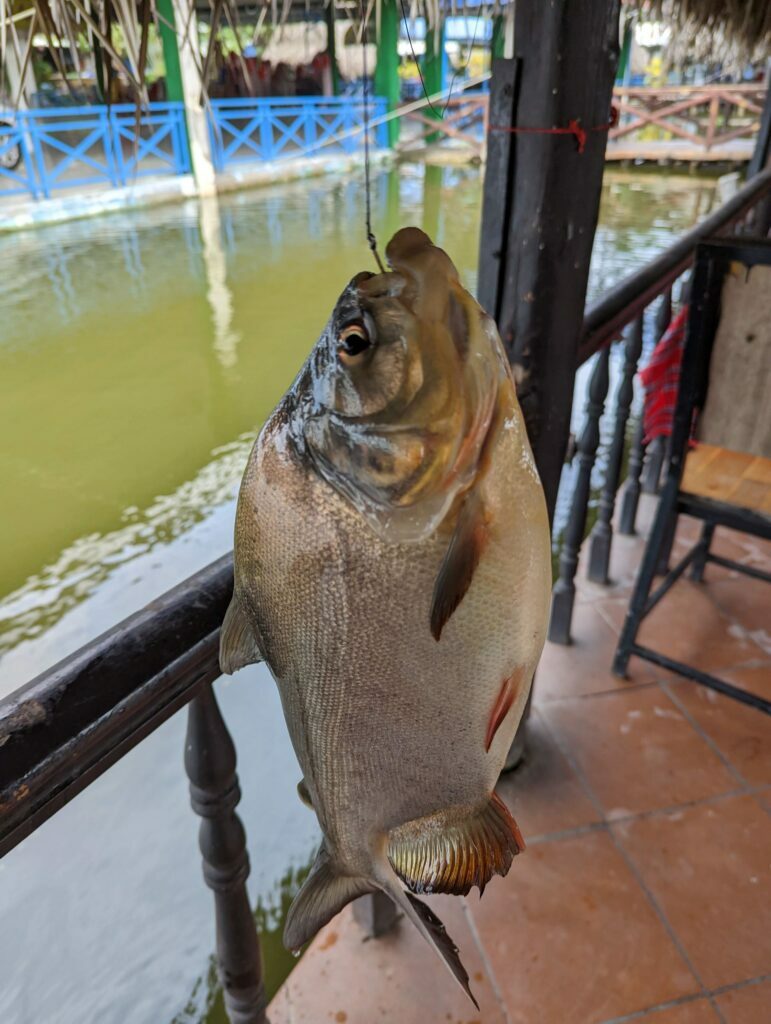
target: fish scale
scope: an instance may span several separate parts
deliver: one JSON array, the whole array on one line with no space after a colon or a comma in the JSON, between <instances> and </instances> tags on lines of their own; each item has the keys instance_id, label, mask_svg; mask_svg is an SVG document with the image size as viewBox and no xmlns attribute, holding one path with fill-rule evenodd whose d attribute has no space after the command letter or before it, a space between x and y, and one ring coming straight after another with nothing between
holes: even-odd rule
<instances>
[{"instance_id":1,"label":"fish scale","mask_svg":"<svg viewBox=\"0 0 771 1024\"><path fill-rule=\"evenodd\" d=\"M222 630L221 665L228 672L261 655L275 677L293 744L324 838L316 863L289 912L284 939L292 949L301 945L352 898L378 888L389 894L429 941L470 996L468 977L440 921L405 889L462 893L505 872L524 845L515 822L493 791L525 705L545 636L551 577L549 536L544 499L500 340L491 321L461 287L449 258L416 229L403 229L386 248L393 273L353 278L301 373L257 439L242 483L236 520L234 597Z\"/></svg>"}]
</instances>

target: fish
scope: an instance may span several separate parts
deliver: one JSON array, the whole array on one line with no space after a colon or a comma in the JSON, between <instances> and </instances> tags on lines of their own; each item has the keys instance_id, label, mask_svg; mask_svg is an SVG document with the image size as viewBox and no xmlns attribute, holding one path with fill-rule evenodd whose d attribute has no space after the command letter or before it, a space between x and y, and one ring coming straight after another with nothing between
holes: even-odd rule
<instances>
[{"instance_id":1,"label":"fish","mask_svg":"<svg viewBox=\"0 0 771 1024\"><path fill-rule=\"evenodd\" d=\"M225 674L264 659L278 686L288 729L303 775L297 791L317 816L323 837L314 865L288 911L284 933L286 947L297 952L350 901L369 893L383 891L423 935L476 1006L457 948L421 894L481 892L495 875L504 876L524 844L518 825L494 789L525 707L545 637L550 597L551 553L545 501L505 353L493 320L462 285L451 258L418 227L398 230L385 249L388 270L358 273L346 286L307 361L265 424L248 459L236 509L233 596L220 633L220 667Z\"/></svg>"}]
</instances>

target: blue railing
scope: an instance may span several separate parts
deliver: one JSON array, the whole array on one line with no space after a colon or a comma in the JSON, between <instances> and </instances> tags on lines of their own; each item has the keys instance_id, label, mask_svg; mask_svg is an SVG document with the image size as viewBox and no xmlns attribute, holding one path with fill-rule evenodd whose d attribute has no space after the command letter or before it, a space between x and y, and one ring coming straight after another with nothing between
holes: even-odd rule
<instances>
[{"instance_id":1,"label":"blue railing","mask_svg":"<svg viewBox=\"0 0 771 1024\"><path fill-rule=\"evenodd\" d=\"M242 162L267 161L295 157L358 152L363 146L364 104L360 97L299 97L295 98L267 98L219 99L211 101L210 129L214 164L218 172ZM369 103L370 119L386 114L386 99L377 97ZM375 146L385 147L388 142L384 124L373 128Z\"/></svg>"},{"instance_id":2,"label":"blue railing","mask_svg":"<svg viewBox=\"0 0 771 1024\"><path fill-rule=\"evenodd\" d=\"M129 185L141 177L184 174L190 169L184 110L182 103L152 103L138 113L134 105L46 108L0 114L0 197L21 193L48 198L54 190L102 184L114 187ZM14 154L19 160L14 167Z\"/></svg>"},{"instance_id":3,"label":"blue railing","mask_svg":"<svg viewBox=\"0 0 771 1024\"><path fill-rule=\"evenodd\" d=\"M191 170L184 109L182 103L151 103L138 114L134 105L40 108L0 114L0 198L20 193L47 198L56 190L95 185L126 186L145 176L178 175ZM234 164L359 151L363 146L364 105L360 96L332 98L315 97L212 100L209 119L214 166L220 172ZM386 99L376 98L368 104L371 120L386 113ZM372 129L373 143L380 148L388 144L385 124Z\"/></svg>"}]
</instances>

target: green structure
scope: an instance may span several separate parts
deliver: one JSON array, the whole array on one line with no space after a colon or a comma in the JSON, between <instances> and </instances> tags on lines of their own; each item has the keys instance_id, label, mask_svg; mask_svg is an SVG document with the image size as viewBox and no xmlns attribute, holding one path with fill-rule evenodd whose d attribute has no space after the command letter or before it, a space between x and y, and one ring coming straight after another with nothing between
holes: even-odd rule
<instances>
[{"instance_id":1,"label":"green structure","mask_svg":"<svg viewBox=\"0 0 771 1024\"><path fill-rule=\"evenodd\" d=\"M491 55L492 59L499 58L505 57L505 17L502 13L493 17L493 21L491 45Z\"/></svg>"},{"instance_id":2,"label":"green structure","mask_svg":"<svg viewBox=\"0 0 771 1024\"><path fill-rule=\"evenodd\" d=\"M446 60L444 32L444 22L439 27L429 29L426 35L426 46L423 64L423 77L427 94L431 96L442 93L445 87L446 69ZM430 119L442 120L442 100L426 108L424 112ZM426 142L430 144L436 142L440 137L439 133L432 133L426 137Z\"/></svg>"},{"instance_id":3,"label":"green structure","mask_svg":"<svg viewBox=\"0 0 771 1024\"><path fill-rule=\"evenodd\" d=\"M374 94L387 98L388 111L396 109L400 101L400 84L398 72L399 62L397 47L399 28L399 16L397 12L397 0L381 0L380 34L377 43L377 59L374 80ZM388 122L388 145L393 148L399 137L399 122L397 118Z\"/></svg>"},{"instance_id":4,"label":"green structure","mask_svg":"<svg viewBox=\"0 0 771 1024\"><path fill-rule=\"evenodd\" d=\"M156 0L160 33L163 51L165 69L166 97L168 102L184 102L184 97L174 13L172 0Z\"/></svg>"}]
</instances>

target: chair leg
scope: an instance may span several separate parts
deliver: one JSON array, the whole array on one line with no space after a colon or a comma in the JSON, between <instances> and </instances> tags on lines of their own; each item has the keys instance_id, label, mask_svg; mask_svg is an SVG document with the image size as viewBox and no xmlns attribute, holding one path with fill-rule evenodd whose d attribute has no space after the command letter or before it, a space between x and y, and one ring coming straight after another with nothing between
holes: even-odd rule
<instances>
[{"instance_id":1,"label":"chair leg","mask_svg":"<svg viewBox=\"0 0 771 1024\"><path fill-rule=\"evenodd\" d=\"M675 514L670 517L667 523L666 529L659 550L659 554L656 565L655 571L655 575L665 576L669 570L672 549L676 533L678 516Z\"/></svg>"},{"instance_id":2,"label":"chair leg","mask_svg":"<svg viewBox=\"0 0 771 1024\"><path fill-rule=\"evenodd\" d=\"M690 574L691 581L702 582L705 568L715 528L714 524L705 521L703 525L700 539L698 543L698 550L691 567Z\"/></svg>"},{"instance_id":3,"label":"chair leg","mask_svg":"<svg viewBox=\"0 0 771 1024\"><path fill-rule=\"evenodd\" d=\"M648 539L612 665L613 674L620 678L626 678L632 647L635 642L644 614L651 588L665 545L671 545L677 518L676 504L677 496L677 481L672 484L668 481L661 496L652 530Z\"/></svg>"}]
</instances>

